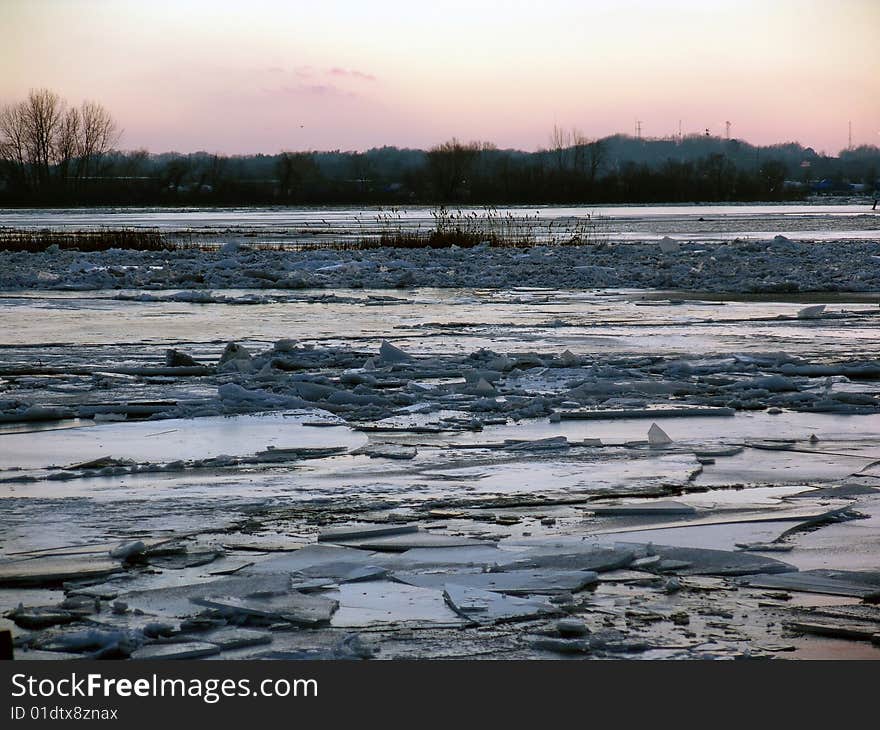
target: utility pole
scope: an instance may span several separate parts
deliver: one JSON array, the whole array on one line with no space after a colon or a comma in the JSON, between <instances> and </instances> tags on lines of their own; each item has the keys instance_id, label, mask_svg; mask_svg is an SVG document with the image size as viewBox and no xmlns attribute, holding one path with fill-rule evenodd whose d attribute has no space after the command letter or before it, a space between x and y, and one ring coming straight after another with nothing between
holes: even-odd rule
<instances>
[{"instance_id":1,"label":"utility pole","mask_svg":"<svg viewBox=\"0 0 880 730\"><path fill-rule=\"evenodd\" d=\"M636 135L637 139L641 140L641 129L642 121L640 120L636 120L635 126L636 130Z\"/></svg>"},{"instance_id":2,"label":"utility pole","mask_svg":"<svg viewBox=\"0 0 880 730\"><path fill-rule=\"evenodd\" d=\"M848 126L848 145L847 149L851 151L853 147L852 140L852 123L853 122L849 121Z\"/></svg>"},{"instance_id":3,"label":"utility pole","mask_svg":"<svg viewBox=\"0 0 880 730\"><path fill-rule=\"evenodd\" d=\"M683 139L682 132L682 122L683 121L679 120L678 125L678 137L679 143L681 143Z\"/></svg>"},{"instance_id":4,"label":"utility pole","mask_svg":"<svg viewBox=\"0 0 880 730\"><path fill-rule=\"evenodd\" d=\"M729 142L730 138L731 122L726 120L725 124L726 128L726 138Z\"/></svg>"}]
</instances>

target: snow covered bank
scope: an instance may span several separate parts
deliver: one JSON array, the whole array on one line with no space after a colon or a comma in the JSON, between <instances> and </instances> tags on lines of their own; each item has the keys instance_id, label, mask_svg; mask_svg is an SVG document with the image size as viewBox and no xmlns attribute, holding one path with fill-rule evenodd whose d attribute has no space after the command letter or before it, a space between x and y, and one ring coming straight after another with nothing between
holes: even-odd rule
<instances>
[{"instance_id":1,"label":"snow covered bank","mask_svg":"<svg viewBox=\"0 0 880 730\"><path fill-rule=\"evenodd\" d=\"M154 252L114 250L91 253L51 250L41 253L0 253L0 290L191 289L259 289L445 287L501 288L524 285L568 289L599 288L645 288L735 292L784 293L803 291L880 291L880 241L802 243L779 236L771 240L706 243L664 240L659 242L520 249L495 248L344 251L337 250L287 251L252 250L232 245L213 252L194 251Z\"/></svg>"}]
</instances>

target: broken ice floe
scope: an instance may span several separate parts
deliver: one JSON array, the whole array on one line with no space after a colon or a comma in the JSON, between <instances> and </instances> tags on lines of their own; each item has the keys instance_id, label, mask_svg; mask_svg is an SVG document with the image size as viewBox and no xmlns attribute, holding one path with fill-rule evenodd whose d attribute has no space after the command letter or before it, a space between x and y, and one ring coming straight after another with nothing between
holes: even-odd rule
<instances>
[{"instance_id":1,"label":"broken ice floe","mask_svg":"<svg viewBox=\"0 0 880 730\"><path fill-rule=\"evenodd\" d=\"M443 596L452 609L465 619L478 623L493 623L560 614L559 608L544 600L519 598L468 586L446 583L443 592Z\"/></svg>"},{"instance_id":2,"label":"broken ice floe","mask_svg":"<svg viewBox=\"0 0 880 730\"><path fill-rule=\"evenodd\" d=\"M771 240L709 241L676 240L666 235L660 241L616 242L599 247L589 246L589 265L584 265L583 246L538 247L530 251L491 247L481 248L479 257L470 249L401 249L277 251L244 247L240 250L135 252L116 250L86 253L63 251L28 254L4 253L0 288L140 290L133 299L207 303L247 303L274 299L264 295L225 297L210 290L262 288L286 291L311 287L326 287L331 291L352 286L387 289L400 285L430 287L512 287L521 284L525 256L530 285L570 289L644 287L661 289L778 292L878 288L870 258L879 254L874 241L821 241L806 243L778 235ZM180 289L181 285L191 289L164 296L144 293L143 289Z\"/></svg>"},{"instance_id":3,"label":"broken ice floe","mask_svg":"<svg viewBox=\"0 0 880 730\"><path fill-rule=\"evenodd\" d=\"M122 570L121 561L98 557L47 557L39 558L0 561L0 586L45 585L59 585L66 581L103 577Z\"/></svg>"},{"instance_id":4,"label":"broken ice floe","mask_svg":"<svg viewBox=\"0 0 880 730\"><path fill-rule=\"evenodd\" d=\"M750 575L743 579L744 584L755 587L855 597L871 603L880 602L880 573L876 572L814 570L778 575Z\"/></svg>"},{"instance_id":5,"label":"broken ice floe","mask_svg":"<svg viewBox=\"0 0 880 730\"><path fill-rule=\"evenodd\" d=\"M413 574L395 572L395 579L413 585L424 587L442 588L447 583L512 595L570 593L579 591L597 582L598 574L592 571L552 571L545 568L539 569L483 573L433 573Z\"/></svg>"},{"instance_id":6,"label":"broken ice floe","mask_svg":"<svg viewBox=\"0 0 880 730\"><path fill-rule=\"evenodd\" d=\"M685 302L652 309L640 323L620 297L600 306L571 293L496 293L491 297L516 303L517 320L499 321L486 305L469 325L454 322L458 310L402 328L391 322L354 337L335 331L309 333L294 315L263 341L252 341L232 314L214 342L169 341L150 347L119 344L85 348L40 347L45 365L21 366L31 355L10 352L2 412L9 416L0 481L8 498L3 559L36 547L77 552L28 555L35 567L52 557L70 561L61 572L32 572L27 583L0 589L0 606L17 632L17 654L45 652L60 656L188 655L188 649L240 656L450 656L472 652L518 657L571 651L577 656L613 656L677 645L677 656L727 655L781 644L784 609L789 589L742 585L731 578L741 572L802 569L801 588L812 559L869 560L867 554L802 547L833 543L834 529L861 529L851 544L870 545L871 520L846 521L860 509L844 510L837 497L864 503L873 489L789 497L794 489L871 479L879 453L871 435L877 410L877 363L851 341L836 346L822 322L830 315L868 341L873 320L869 313L828 312L815 322L798 321L796 304L748 305ZM311 624L291 622L302 596L339 602L329 620ZM521 606L451 589L464 613L449 605L441 575L476 584L468 587L537 604ZM544 604L582 620L589 634L563 636ZM224 373L215 366L230 339L250 355ZM675 440L664 449L644 449L646 427L653 421ZM152 550L157 538L175 532L187 546L176 552ZM358 650L348 632L362 626L381 639ZM109 574L80 572L72 561L113 563ZM251 581L275 573L284 578L269 585L220 583L235 578ZM467 629L481 612L493 635ZM140 542L146 547L110 558L111 549ZM394 533L364 535L367 526L408 528ZM81 422L25 420L30 417L80 416ZM34 430L42 425L75 427L68 433ZM685 241L668 262L692 253ZM94 427L95 416L126 419ZM723 325L721 317L741 318L745 324ZM589 570L597 579L577 587Z\"/></svg>"}]
</instances>

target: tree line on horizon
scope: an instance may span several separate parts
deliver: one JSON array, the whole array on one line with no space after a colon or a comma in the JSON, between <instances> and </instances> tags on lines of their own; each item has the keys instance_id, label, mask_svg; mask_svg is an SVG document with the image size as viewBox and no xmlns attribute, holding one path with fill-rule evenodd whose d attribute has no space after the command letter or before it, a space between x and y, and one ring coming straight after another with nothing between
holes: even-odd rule
<instances>
[{"instance_id":1,"label":"tree line on horizon","mask_svg":"<svg viewBox=\"0 0 880 730\"><path fill-rule=\"evenodd\" d=\"M553 128L548 147L534 152L498 148L490 142L461 142L454 138L426 150L385 146L364 151L284 151L274 155L221 155L204 152L151 154L144 150L121 151L116 148L122 132L110 113L96 101L70 107L55 91L33 90L24 101L0 108L0 205L361 204L463 204L480 205L772 201L803 198L817 189L826 192L872 191L878 184L880 147L861 146L832 157L794 143L758 147L740 140L698 135L646 140L624 134L590 140L576 129Z\"/></svg>"}]
</instances>

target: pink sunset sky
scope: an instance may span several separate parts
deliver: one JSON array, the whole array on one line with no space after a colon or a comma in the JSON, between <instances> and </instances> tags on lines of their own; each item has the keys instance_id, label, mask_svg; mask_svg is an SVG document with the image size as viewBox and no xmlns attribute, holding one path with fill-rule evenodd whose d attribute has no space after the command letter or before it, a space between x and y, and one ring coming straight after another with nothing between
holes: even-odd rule
<instances>
[{"instance_id":1,"label":"pink sunset sky","mask_svg":"<svg viewBox=\"0 0 880 730\"><path fill-rule=\"evenodd\" d=\"M532 150L548 145L552 126L576 127L589 137L633 132L639 119L644 137L665 137L678 131L723 134L725 121L732 121L732 136L759 144L794 141L834 154L847 145L850 121L854 145L880 143L880 0L667 0L459 2L332 1L0 0L0 104L21 99L30 88L50 87L75 104L89 98L105 104L123 128L121 148L236 153L315 149L363 149L384 144L424 148L449 138L491 140L499 146Z\"/></svg>"}]
</instances>

